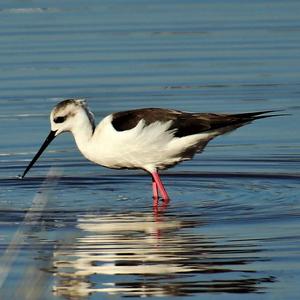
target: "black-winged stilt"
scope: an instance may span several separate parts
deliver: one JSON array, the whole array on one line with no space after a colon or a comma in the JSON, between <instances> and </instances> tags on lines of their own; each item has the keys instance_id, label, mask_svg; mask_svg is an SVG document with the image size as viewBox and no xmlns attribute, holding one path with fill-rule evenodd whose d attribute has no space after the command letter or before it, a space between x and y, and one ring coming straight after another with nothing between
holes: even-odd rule
<instances>
[{"instance_id":1,"label":"black-winged stilt","mask_svg":"<svg viewBox=\"0 0 300 300\"><path fill-rule=\"evenodd\" d=\"M70 131L73 135L80 151L89 160L105 167L117 169L125 168L130 169L143 169L152 175L153 198L157 200L160 194L167 203L169 197L157 171L171 167L182 161L192 159L196 152L200 152L204 149L208 142L217 136L231 131L257 119L275 116L274 114L265 115L274 112L274 110L234 114L196 113L191 113L174 110L158 108L145 108L113 113L104 118L96 127L94 118L85 101L81 99L68 99L57 104L50 113L51 130L48 136L37 153L29 164L21 177L22 179L52 140L62 132Z\"/></svg>"}]
</instances>

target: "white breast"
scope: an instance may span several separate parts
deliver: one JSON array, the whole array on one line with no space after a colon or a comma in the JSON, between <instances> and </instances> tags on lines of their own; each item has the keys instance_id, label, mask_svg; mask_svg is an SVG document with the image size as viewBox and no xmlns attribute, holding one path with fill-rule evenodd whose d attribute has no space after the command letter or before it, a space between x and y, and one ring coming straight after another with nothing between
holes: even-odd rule
<instances>
[{"instance_id":1,"label":"white breast","mask_svg":"<svg viewBox=\"0 0 300 300\"><path fill-rule=\"evenodd\" d=\"M142 119L133 129L122 131L116 131L111 123L113 117L110 115L103 119L97 127L92 137L88 143L84 145L78 145L80 150L86 158L98 164L111 168L140 168L145 169L151 172L157 169L162 169L166 166L174 164L182 160L187 159L180 155L186 148L191 146L201 139L207 138L207 134L199 134L180 138L174 137L172 131L168 131L172 121L164 123L158 121L146 126Z\"/></svg>"}]
</instances>

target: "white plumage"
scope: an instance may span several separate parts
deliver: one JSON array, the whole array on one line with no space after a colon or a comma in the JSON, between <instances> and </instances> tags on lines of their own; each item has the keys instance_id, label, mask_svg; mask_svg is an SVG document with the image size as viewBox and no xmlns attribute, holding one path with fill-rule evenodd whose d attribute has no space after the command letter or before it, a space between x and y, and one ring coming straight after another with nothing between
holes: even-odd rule
<instances>
[{"instance_id":1,"label":"white plumage","mask_svg":"<svg viewBox=\"0 0 300 300\"><path fill-rule=\"evenodd\" d=\"M188 113L179 111L157 108L147 108L115 113L106 117L95 127L94 118L85 101L80 99L69 99L61 102L55 106L50 115L51 131L49 135L22 175L22 179L50 142L58 135L63 132L70 131L73 135L80 151L87 159L105 167L112 168L144 169L152 175L154 199L158 199L159 192L166 202L169 198L157 172L172 166L184 160L191 159L196 152L201 152L210 140L219 135L231 131L256 119L268 117L275 115L262 115L270 111L239 114Z\"/></svg>"}]
</instances>

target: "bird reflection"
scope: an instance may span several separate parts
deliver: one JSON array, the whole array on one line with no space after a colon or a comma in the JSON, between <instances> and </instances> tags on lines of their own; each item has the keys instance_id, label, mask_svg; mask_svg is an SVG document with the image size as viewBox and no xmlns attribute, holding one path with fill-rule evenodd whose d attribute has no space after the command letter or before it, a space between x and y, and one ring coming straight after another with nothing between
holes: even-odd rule
<instances>
[{"instance_id":1,"label":"bird reflection","mask_svg":"<svg viewBox=\"0 0 300 300\"><path fill-rule=\"evenodd\" d=\"M181 219L176 216L168 215L157 211L153 213L121 213L101 215L83 215L78 220L79 236L74 239L72 246L68 241L55 250L53 260L56 281L53 290L55 295L62 296L68 299L79 299L87 297L92 293L100 293L130 296L176 296L207 292L222 292L245 293L263 291L264 283L274 281L273 277L260 277L251 266L252 262L260 260L259 255L260 251L256 245L234 242L227 244L222 243L222 238L211 238L201 235L200 224L193 221Z\"/></svg>"}]
</instances>

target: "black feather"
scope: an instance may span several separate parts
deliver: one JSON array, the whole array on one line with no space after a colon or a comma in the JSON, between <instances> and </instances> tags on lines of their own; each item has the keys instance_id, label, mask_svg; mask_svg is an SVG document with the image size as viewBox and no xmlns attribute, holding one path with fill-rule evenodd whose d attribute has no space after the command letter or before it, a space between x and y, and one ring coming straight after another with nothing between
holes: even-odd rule
<instances>
[{"instance_id":1,"label":"black feather","mask_svg":"<svg viewBox=\"0 0 300 300\"><path fill-rule=\"evenodd\" d=\"M169 130L173 131L175 137L182 137L186 136L210 131L219 130L223 133L228 132L246 124L257 119L285 115L283 114L264 115L270 113L277 112L277 110L272 110L246 113L232 114L199 113L191 113L174 110L171 110L159 108L143 108L145 109L140 109L114 113L112 123L113 127L118 131L123 131L132 129L142 120L144 120L146 126L157 121L165 123L165 122L172 121L170 125Z\"/></svg>"}]
</instances>

